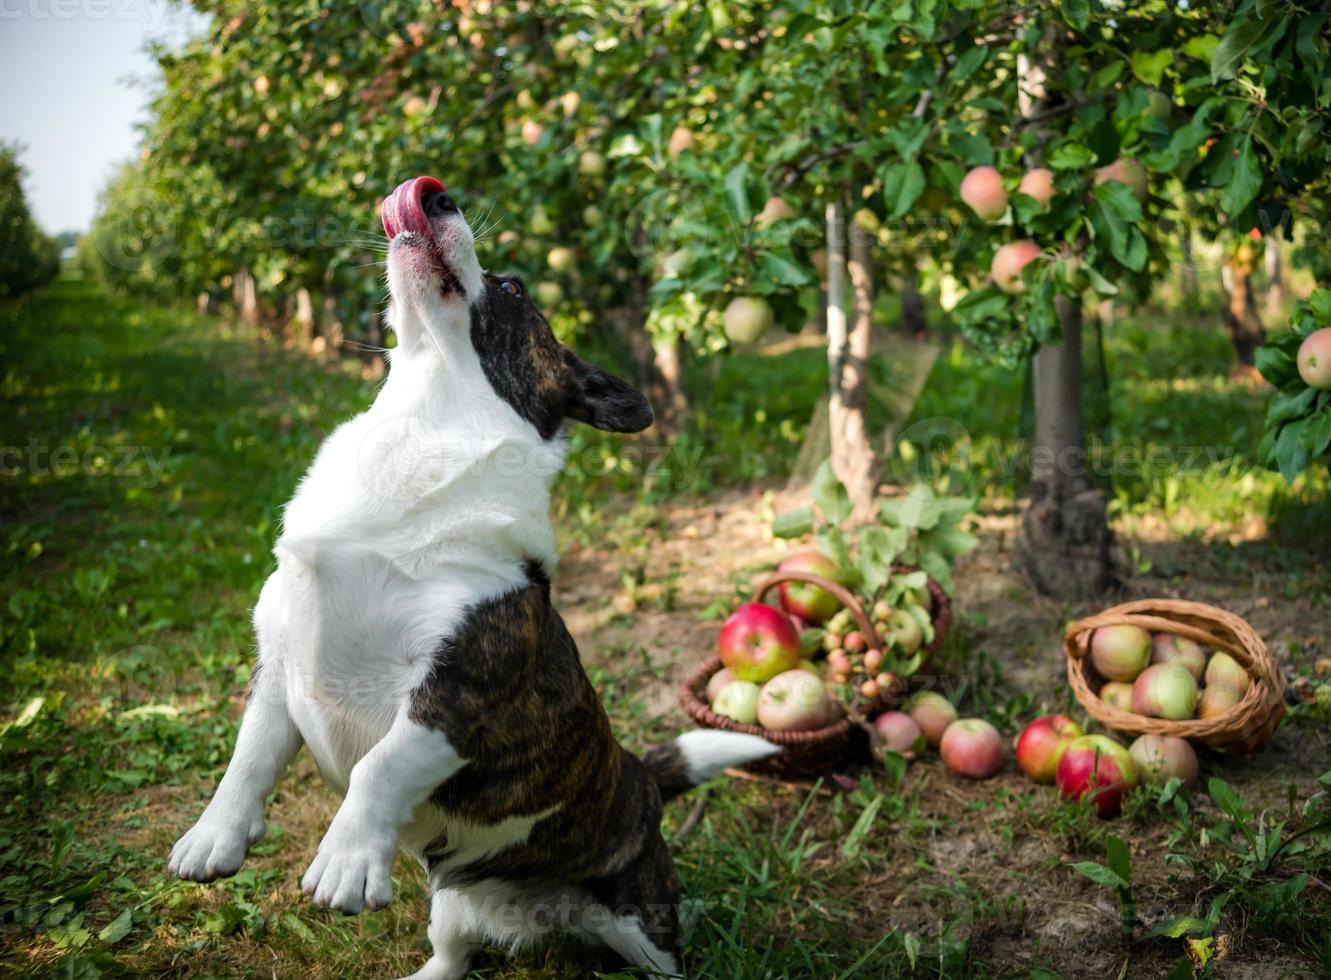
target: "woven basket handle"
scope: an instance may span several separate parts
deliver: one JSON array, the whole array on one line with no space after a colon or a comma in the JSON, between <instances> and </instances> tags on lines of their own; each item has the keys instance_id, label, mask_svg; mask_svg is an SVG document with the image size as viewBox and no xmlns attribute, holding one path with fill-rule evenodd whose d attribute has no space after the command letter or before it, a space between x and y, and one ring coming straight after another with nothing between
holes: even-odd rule
<instances>
[{"instance_id":1,"label":"woven basket handle","mask_svg":"<svg viewBox=\"0 0 1331 980\"><path fill-rule=\"evenodd\" d=\"M755 601L762 601L768 592L783 582L796 581L803 582L817 586L829 592L848 609L860 629L869 648L875 648L878 644L877 634L858 597L838 583L812 573L791 570L775 572L760 581L755 591Z\"/></svg>"}]
</instances>

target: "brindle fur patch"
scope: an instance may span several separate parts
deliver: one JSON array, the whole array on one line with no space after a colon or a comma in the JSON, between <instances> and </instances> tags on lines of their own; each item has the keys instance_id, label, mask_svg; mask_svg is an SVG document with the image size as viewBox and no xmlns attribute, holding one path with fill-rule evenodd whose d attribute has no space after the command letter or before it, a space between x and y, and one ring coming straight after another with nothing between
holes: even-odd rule
<instances>
[{"instance_id":1,"label":"brindle fur patch","mask_svg":"<svg viewBox=\"0 0 1331 980\"><path fill-rule=\"evenodd\" d=\"M471 307L470 336L491 387L547 440L558 435L566 417L610 431L637 432L652 424L652 411L643 395L620 379L586 363L558 341L548 323L517 280L489 275L485 276L485 295ZM505 283L518 286L516 295L504 289Z\"/></svg>"},{"instance_id":2,"label":"brindle fur patch","mask_svg":"<svg viewBox=\"0 0 1331 980\"><path fill-rule=\"evenodd\" d=\"M453 848L445 836L431 843L425 853L434 887L463 886L494 878L540 893L571 887L616 912L629 908L641 917L646 934L663 950L677 951L679 883L659 827L662 815L661 793L646 764L615 743L606 714L582 667L575 643L549 600L550 582L540 564L527 562L528 585L472 607L458 631L440 645L431 674L412 697L411 719L444 732L468 765L436 789L430 800L454 817L487 826L511 817L528 816L558 806L554 813L535 824L526 842L459 866L447 864Z\"/></svg>"}]
</instances>

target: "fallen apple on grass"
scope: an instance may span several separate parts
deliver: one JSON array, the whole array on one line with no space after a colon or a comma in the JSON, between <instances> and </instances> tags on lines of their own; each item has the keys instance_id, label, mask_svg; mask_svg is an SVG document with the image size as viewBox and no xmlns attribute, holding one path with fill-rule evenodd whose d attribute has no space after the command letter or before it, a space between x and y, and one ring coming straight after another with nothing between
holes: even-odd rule
<instances>
[{"instance_id":1,"label":"fallen apple on grass","mask_svg":"<svg viewBox=\"0 0 1331 980\"><path fill-rule=\"evenodd\" d=\"M1089 799L1100 817L1111 817L1121 812L1122 798L1138 783L1138 776L1129 751L1114 739L1102 735L1087 735L1073 741L1064 751L1057 766L1055 779L1062 795L1069 799Z\"/></svg>"},{"instance_id":2,"label":"fallen apple on grass","mask_svg":"<svg viewBox=\"0 0 1331 980\"><path fill-rule=\"evenodd\" d=\"M812 623L822 624L832 618L841 608L841 604L832 593L814 584L800 581L784 581L777 586L782 607L791 615L798 616ZM791 555L779 564L778 572L802 572L812 574L836 582L840 574L836 563L820 552L810 550Z\"/></svg>"},{"instance_id":3,"label":"fallen apple on grass","mask_svg":"<svg viewBox=\"0 0 1331 980\"><path fill-rule=\"evenodd\" d=\"M721 690L711 706L715 713L745 724L757 724L760 690L759 684L748 681L737 680L732 681Z\"/></svg>"},{"instance_id":4,"label":"fallen apple on grass","mask_svg":"<svg viewBox=\"0 0 1331 980\"><path fill-rule=\"evenodd\" d=\"M958 719L958 713L955 707L941 694L926 691L915 694L906 701L903 709L919 726L931 747L938 747L948 727Z\"/></svg>"},{"instance_id":5,"label":"fallen apple on grass","mask_svg":"<svg viewBox=\"0 0 1331 980\"><path fill-rule=\"evenodd\" d=\"M1133 685L1133 710L1140 715L1177 721L1191 718L1197 705L1198 687L1191 673L1185 668L1174 663L1154 664L1139 675Z\"/></svg>"},{"instance_id":6,"label":"fallen apple on grass","mask_svg":"<svg viewBox=\"0 0 1331 980\"><path fill-rule=\"evenodd\" d=\"M968 718L955 721L947 727L939 746L941 756L945 765L954 772L974 778L987 778L998 772L1002 767L1004 754L1002 737L993 725L981 719Z\"/></svg>"},{"instance_id":7,"label":"fallen apple on grass","mask_svg":"<svg viewBox=\"0 0 1331 980\"><path fill-rule=\"evenodd\" d=\"M874 721L874 726L886 749L909 758L922 754L928 744L918 724L906 713L898 711L890 711L879 715Z\"/></svg>"},{"instance_id":8,"label":"fallen apple on grass","mask_svg":"<svg viewBox=\"0 0 1331 980\"><path fill-rule=\"evenodd\" d=\"M1158 633L1152 637L1152 663L1176 663L1186 668L1198 682L1202 679L1206 663L1206 651L1193 641L1171 633Z\"/></svg>"},{"instance_id":9,"label":"fallen apple on grass","mask_svg":"<svg viewBox=\"0 0 1331 980\"><path fill-rule=\"evenodd\" d=\"M1152 654L1152 636L1145 629L1129 624L1100 627L1093 633L1090 646L1092 663L1098 673L1108 681L1132 681L1149 665Z\"/></svg>"},{"instance_id":10,"label":"fallen apple on grass","mask_svg":"<svg viewBox=\"0 0 1331 980\"><path fill-rule=\"evenodd\" d=\"M1197 780L1199 769L1198 759L1190 743L1184 738L1146 734L1137 738L1129 748L1129 753L1141 780L1151 785L1162 785L1172 778L1179 778L1190 788Z\"/></svg>"},{"instance_id":11,"label":"fallen apple on grass","mask_svg":"<svg viewBox=\"0 0 1331 980\"><path fill-rule=\"evenodd\" d=\"M757 721L764 728L781 731L807 731L829 724L835 715L835 706L822 681L817 677L797 668L777 675L763 685L758 696Z\"/></svg>"},{"instance_id":12,"label":"fallen apple on grass","mask_svg":"<svg viewBox=\"0 0 1331 980\"><path fill-rule=\"evenodd\" d=\"M797 667L800 659L799 635L790 619L782 612L766 604L750 602L738 607L724 623L719 634L718 652L723 664L736 679L761 683L779 674Z\"/></svg>"},{"instance_id":13,"label":"fallen apple on grass","mask_svg":"<svg viewBox=\"0 0 1331 980\"><path fill-rule=\"evenodd\" d=\"M1066 716L1057 714L1039 717L1026 726L1016 740L1015 749L1017 763L1031 780L1042 783L1053 783L1059 760L1069 744L1085 734L1081 726Z\"/></svg>"}]
</instances>

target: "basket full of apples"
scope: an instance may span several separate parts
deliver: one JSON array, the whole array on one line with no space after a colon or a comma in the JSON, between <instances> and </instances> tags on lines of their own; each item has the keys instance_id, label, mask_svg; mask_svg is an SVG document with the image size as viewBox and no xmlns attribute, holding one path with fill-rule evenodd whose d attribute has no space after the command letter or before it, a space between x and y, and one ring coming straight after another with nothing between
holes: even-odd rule
<instances>
[{"instance_id":1,"label":"basket full of apples","mask_svg":"<svg viewBox=\"0 0 1331 980\"><path fill-rule=\"evenodd\" d=\"M782 753L749 766L752 770L793 779L823 775L869 757L869 718L891 704L900 704L911 685L910 678L941 645L950 623L950 600L941 587L926 574L898 568L895 603L863 601L834 578L837 567L817 551L794 556L756 586L754 600L735 609L721 627L717 653L686 677L678 692L682 708L702 726L759 735L783 747ZM773 591L779 594L780 607L763 602ZM814 661L825 652L826 662Z\"/></svg>"},{"instance_id":2,"label":"basket full of apples","mask_svg":"<svg viewBox=\"0 0 1331 980\"><path fill-rule=\"evenodd\" d=\"M1225 610L1199 603L1172 599L1146 599L1123 604L1067 626L1064 643L1069 682L1082 707L1107 727L1121 732L1197 740L1219 750L1251 752L1271 738L1284 714L1283 684L1279 669L1260 638L1245 620Z\"/></svg>"}]
</instances>

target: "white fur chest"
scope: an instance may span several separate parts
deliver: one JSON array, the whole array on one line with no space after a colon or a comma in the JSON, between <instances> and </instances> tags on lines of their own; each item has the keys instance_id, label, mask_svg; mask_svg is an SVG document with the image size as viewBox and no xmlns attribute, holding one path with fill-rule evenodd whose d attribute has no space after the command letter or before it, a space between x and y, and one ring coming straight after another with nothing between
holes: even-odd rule
<instances>
[{"instance_id":1,"label":"white fur chest","mask_svg":"<svg viewBox=\"0 0 1331 980\"><path fill-rule=\"evenodd\" d=\"M385 733L430 670L442 640L457 629L470 606L524 583L523 561L532 558L554 566L553 536L548 517L550 480L562 464L562 443L543 440L490 390L477 365L462 363L446 374L398 369L371 409L332 432L284 513L284 529L274 548L279 566L264 587L254 614L264 668L284 671L290 714L328 782L344 794L351 768Z\"/></svg>"}]
</instances>

